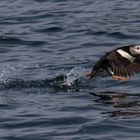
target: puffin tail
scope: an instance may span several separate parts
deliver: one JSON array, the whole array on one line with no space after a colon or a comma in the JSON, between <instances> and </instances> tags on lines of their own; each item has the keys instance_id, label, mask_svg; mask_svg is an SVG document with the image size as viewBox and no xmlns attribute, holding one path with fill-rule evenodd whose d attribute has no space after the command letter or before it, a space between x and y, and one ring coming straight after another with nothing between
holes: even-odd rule
<instances>
[{"instance_id":1,"label":"puffin tail","mask_svg":"<svg viewBox=\"0 0 140 140\"><path fill-rule=\"evenodd\" d=\"M85 76L90 78L90 79L94 77L96 75L96 71L94 70L92 70L92 71L86 74Z\"/></svg>"},{"instance_id":2,"label":"puffin tail","mask_svg":"<svg viewBox=\"0 0 140 140\"><path fill-rule=\"evenodd\" d=\"M96 71L94 70L92 70L90 75L90 79L94 77L96 75Z\"/></svg>"}]
</instances>

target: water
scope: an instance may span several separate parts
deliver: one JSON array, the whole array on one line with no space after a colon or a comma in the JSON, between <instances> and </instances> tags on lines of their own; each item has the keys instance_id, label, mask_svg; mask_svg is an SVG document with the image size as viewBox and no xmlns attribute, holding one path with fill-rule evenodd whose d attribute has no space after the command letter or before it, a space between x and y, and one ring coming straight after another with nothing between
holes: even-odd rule
<instances>
[{"instance_id":1,"label":"water","mask_svg":"<svg viewBox=\"0 0 140 140\"><path fill-rule=\"evenodd\" d=\"M135 43L139 43L140 35L139 37L140 30L139 26L140 22L139 16L140 10L140 2L135 0L120 0L116 1L96 0L87 0L83 1L79 0L29 0L1 0L0 3L0 81L0 137L1 140L81 140L116 140L121 139L126 140L139 140L140 125L140 96L139 92L140 86L139 80L140 74L137 74L128 81L117 81L103 74L99 74L96 78L90 80L84 76L90 70L95 62L106 52L118 47Z\"/></svg>"}]
</instances>

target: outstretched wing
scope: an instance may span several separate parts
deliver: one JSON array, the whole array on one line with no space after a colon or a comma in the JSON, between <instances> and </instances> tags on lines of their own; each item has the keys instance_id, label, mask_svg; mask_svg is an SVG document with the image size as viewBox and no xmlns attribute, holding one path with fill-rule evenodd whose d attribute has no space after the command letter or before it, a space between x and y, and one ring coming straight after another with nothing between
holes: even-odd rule
<instances>
[{"instance_id":1,"label":"outstretched wing","mask_svg":"<svg viewBox=\"0 0 140 140\"><path fill-rule=\"evenodd\" d=\"M115 55L115 57L110 57L110 55L108 59L112 58L109 64L109 66L114 75L119 76L123 76L121 77L125 76L123 77L131 76L135 73L136 73L140 72L140 56L135 58L135 60L133 62L124 57L120 56L122 55L116 54L117 52L114 51L111 55Z\"/></svg>"}]
</instances>

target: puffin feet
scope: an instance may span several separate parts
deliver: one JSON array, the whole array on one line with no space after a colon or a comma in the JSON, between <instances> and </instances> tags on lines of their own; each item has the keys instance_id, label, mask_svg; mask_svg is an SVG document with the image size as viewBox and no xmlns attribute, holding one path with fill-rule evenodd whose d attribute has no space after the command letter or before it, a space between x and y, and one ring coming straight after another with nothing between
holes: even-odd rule
<instances>
[{"instance_id":1,"label":"puffin feet","mask_svg":"<svg viewBox=\"0 0 140 140\"><path fill-rule=\"evenodd\" d=\"M112 78L115 79L119 80L128 81L129 79L130 78L118 76L116 75L112 75ZM85 74L85 77L91 77L92 73L90 72L89 72Z\"/></svg>"},{"instance_id":2,"label":"puffin feet","mask_svg":"<svg viewBox=\"0 0 140 140\"><path fill-rule=\"evenodd\" d=\"M114 75L112 77L113 79L122 80L126 81L130 79L126 77L122 77Z\"/></svg>"}]
</instances>

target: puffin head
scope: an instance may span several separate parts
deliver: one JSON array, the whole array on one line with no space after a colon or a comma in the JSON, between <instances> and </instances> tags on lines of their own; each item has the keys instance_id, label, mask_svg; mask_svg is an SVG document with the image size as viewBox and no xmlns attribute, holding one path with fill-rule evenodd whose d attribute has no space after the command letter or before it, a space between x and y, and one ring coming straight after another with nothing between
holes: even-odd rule
<instances>
[{"instance_id":1,"label":"puffin head","mask_svg":"<svg viewBox=\"0 0 140 140\"><path fill-rule=\"evenodd\" d=\"M130 51L133 56L135 56L140 55L140 45L132 45L134 46L130 46Z\"/></svg>"}]
</instances>

